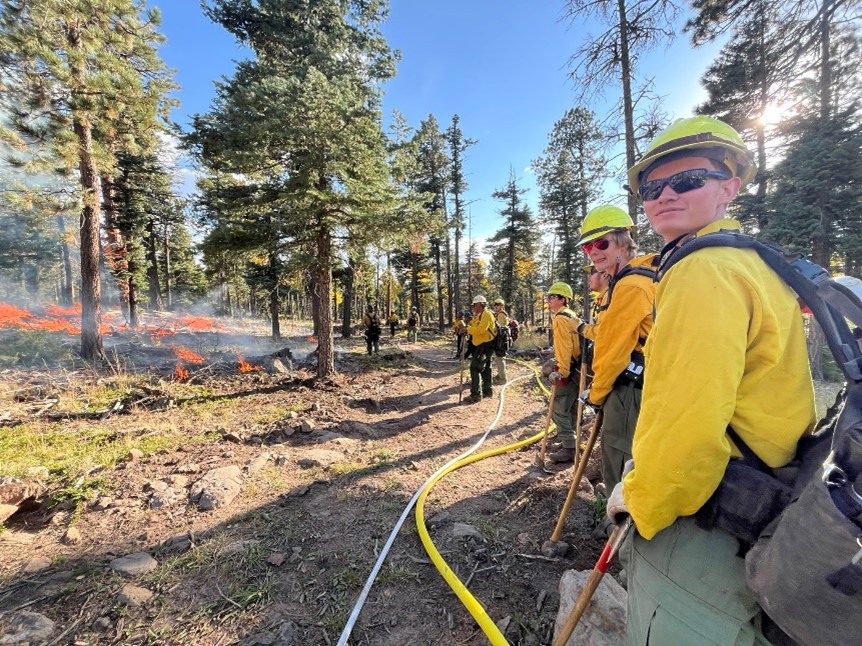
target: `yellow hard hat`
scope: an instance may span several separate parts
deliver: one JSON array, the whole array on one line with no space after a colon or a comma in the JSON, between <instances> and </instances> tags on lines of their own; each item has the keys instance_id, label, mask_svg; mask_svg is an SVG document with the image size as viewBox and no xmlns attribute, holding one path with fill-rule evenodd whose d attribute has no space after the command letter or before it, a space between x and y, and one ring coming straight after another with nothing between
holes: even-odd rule
<instances>
[{"instance_id":1,"label":"yellow hard hat","mask_svg":"<svg viewBox=\"0 0 862 646\"><path fill-rule=\"evenodd\" d=\"M562 296L570 300L573 298L573 293L572 289L570 285L564 282L555 282L549 289L547 293Z\"/></svg>"},{"instance_id":2,"label":"yellow hard hat","mask_svg":"<svg viewBox=\"0 0 862 646\"><path fill-rule=\"evenodd\" d=\"M612 231L631 228L635 225L628 213L619 207L608 205L603 205L594 208L588 212L581 227L580 234L579 246L599 238Z\"/></svg>"},{"instance_id":3,"label":"yellow hard hat","mask_svg":"<svg viewBox=\"0 0 862 646\"><path fill-rule=\"evenodd\" d=\"M753 157L737 131L725 122L706 116L698 116L690 118L677 119L655 137L640 160L628 170L629 190L636 195L641 182L653 165L660 160L664 162L681 157L701 156L715 160L725 165L734 175L741 178L743 186L753 179L757 170Z\"/></svg>"},{"instance_id":4,"label":"yellow hard hat","mask_svg":"<svg viewBox=\"0 0 862 646\"><path fill-rule=\"evenodd\" d=\"M498 298L494 300L493 303L495 305L499 304L500 305L505 305L505 301L501 298Z\"/></svg>"}]
</instances>

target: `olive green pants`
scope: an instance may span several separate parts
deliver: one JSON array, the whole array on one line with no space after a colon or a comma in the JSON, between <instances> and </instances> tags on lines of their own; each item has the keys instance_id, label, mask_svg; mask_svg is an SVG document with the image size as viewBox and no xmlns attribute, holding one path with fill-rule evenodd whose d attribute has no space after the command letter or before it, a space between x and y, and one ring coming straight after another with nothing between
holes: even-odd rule
<instances>
[{"instance_id":1,"label":"olive green pants","mask_svg":"<svg viewBox=\"0 0 862 646\"><path fill-rule=\"evenodd\" d=\"M700 529L691 517L681 518L648 541L633 531L623 547L627 572L628 601L626 646L673 646L677 645L696 646L761 646L769 644L760 631L761 611L754 593L745 585L745 562L737 554L739 547L737 539L720 529L708 531Z\"/></svg>"},{"instance_id":2,"label":"olive green pants","mask_svg":"<svg viewBox=\"0 0 862 646\"><path fill-rule=\"evenodd\" d=\"M632 443L638 416L640 411L642 390L629 383L615 385L603 404L604 417L601 433L602 479L609 495L622 477L622 472L626 461L632 458Z\"/></svg>"},{"instance_id":3,"label":"olive green pants","mask_svg":"<svg viewBox=\"0 0 862 646\"><path fill-rule=\"evenodd\" d=\"M508 381L507 374L505 357L498 356L495 352L493 359L497 369L497 377L500 382L505 383Z\"/></svg>"},{"instance_id":4,"label":"olive green pants","mask_svg":"<svg viewBox=\"0 0 862 646\"><path fill-rule=\"evenodd\" d=\"M578 389L578 384L570 380L563 385L555 385L554 403L551 413L551 417L557 428L557 436L564 448L575 449L576 443L574 431L577 420L575 418L577 413Z\"/></svg>"}]
</instances>

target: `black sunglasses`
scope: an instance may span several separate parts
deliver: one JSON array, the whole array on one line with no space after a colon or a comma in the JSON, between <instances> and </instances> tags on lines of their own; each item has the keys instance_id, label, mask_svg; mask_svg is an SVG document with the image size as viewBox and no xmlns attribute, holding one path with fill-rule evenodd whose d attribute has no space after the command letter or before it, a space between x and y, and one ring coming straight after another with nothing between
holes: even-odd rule
<instances>
[{"instance_id":1,"label":"black sunglasses","mask_svg":"<svg viewBox=\"0 0 862 646\"><path fill-rule=\"evenodd\" d=\"M658 199L666 186L670 186L675 193L680 194L704 187L707 179L727 180L731 178L730 174L701 168L682 171L665 178L642 182L638 189L638 193L642 201L649 201Z\"/></svg>"}]
</instances>

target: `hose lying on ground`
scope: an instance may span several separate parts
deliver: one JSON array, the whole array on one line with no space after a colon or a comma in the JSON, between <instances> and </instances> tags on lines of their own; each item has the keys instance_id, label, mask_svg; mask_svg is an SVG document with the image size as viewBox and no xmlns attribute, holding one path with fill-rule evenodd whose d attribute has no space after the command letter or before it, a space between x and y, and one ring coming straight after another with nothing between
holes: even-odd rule
<instances>
[{"instance_id":1,"label":"hose lying on ground","mask_svg":"<svg viewBox=\"0 0 862 646\"><path fill-rule=\"evenodd\" d=\"M410 511L421 497L421 502L416 511L417 527L424 546L438 570L494 645L504 645L508 643L479 603L454 574L433 545L424 523L424 501L434 484L446 474L463 466L482 459L524 447L534 443L542 437L544 430L530 437L513 444L475 455L472 454L482 445L501 417L506 389L509 385L530 377L526 375L511 380L503 386L498 404L496 416L476 443L460 455L452 459L430 476L411 498L395 525L378 557L337 642L337 646L345 646L372 587L397 535ZM525 362L515 360L533 371L538 378L537 370ZM547 388L539 381L540 388L547 394ZM428 360L438 362L441 360Z\"/></svg>"}]
</instances>

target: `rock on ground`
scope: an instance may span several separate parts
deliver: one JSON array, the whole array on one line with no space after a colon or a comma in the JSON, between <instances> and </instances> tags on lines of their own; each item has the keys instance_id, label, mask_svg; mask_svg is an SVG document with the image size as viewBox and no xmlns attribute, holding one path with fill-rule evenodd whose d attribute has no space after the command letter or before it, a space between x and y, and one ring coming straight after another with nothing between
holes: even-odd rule
<instances>
[{"instance_id":1,"label":"rock on ground","mask_svg":"<svg viewBox=\"0 0 862 646\"><path fill-rule=\"evenodd\" d=\"M42 643L48 639L54 631L55 623L43 614L26 611L19 611L9 619L9 623L5 626L0 621L0 634L6 633L0 639L0 644L4 645L23 644L35 644Z\"/></svg>"},{"instance_id":2,"label":"rock on ground","mask_svg":"<svg viewBox=\"0 0 862 646\"><path fill-rule=\"evenodd\" d=\"M611 576L606 575L602 579L587 608L565 646L616 646L625 642L625 630L627 593ZM554 641L564 625L579 595L593 571L591 570L576 571L568 570L563 575L559 583L560 602L559 611L555 622Z\"/></svg>"},{"instance_id":3,"label":"rock on ground","mask_svg":"<svg viewBox=\"0 0 862 646\"><path fill-rule=\"evenodd\" d=\"M152 598L154 593L148 589L128 584L123 587L119 592L117 596L117 602L122 605L136 607L145 604Z\"/></svg>"},{"instance_id":4,"label":"rock on ground","mask_svg":"<svg viewBox=\"0 0 862 646\"><path fill-rule=\"evenodd\" d=\"M197 501L200 509L205 511L219 508L230 504L240 492L242 479L242 473L239 467L235 465L231 465L211 470L204 475L191 487L190 498Z\"/></svg>"},{"instance_id":5,"label":"rock on ground","mask_svg":"<svg viewBox=\"0 0 862 646\"><path fill-rule=\"evenodd\" d=\"M133 576L147 573L155 569L158 565L156 560L146 552L139 552L112 560L109 565L110 568L122 574Z\"/></svg>"}]
</instances>

